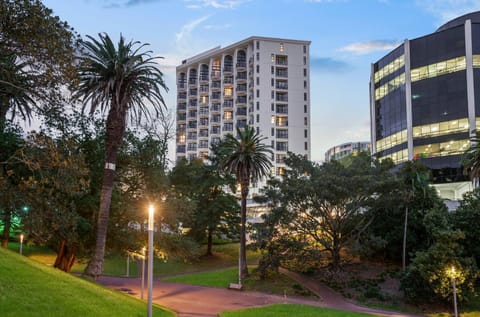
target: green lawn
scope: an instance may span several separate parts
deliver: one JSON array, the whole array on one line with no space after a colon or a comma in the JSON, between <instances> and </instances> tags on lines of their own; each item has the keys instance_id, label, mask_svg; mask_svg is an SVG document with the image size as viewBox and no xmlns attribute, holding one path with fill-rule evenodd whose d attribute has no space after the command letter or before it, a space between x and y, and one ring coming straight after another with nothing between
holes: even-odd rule
<instances>
[{"instance_id":1,"label":"green lawn","mask_svg":"<svg viewBox=\"0 0 480 317\"><path fill-rule=\"evenodd\" d=\"M300 317L316 317L320 316L325 317L361 317L374 316L369 314L360 313L324 308L303 305L289 304L277 304L269 306L251 308L234 311L227 311L220 313L220 317L254 317L258 316L267 317L289 317L293 316Z\"/></svg>"},{"instance_id":2,"label":"green lawn","mask_svg":"<svg viewBox=\"0 0 480 317\"><path fill-rule=\"evenodd\" d=\"M155 259L154 266L154 276L167 276L208 270L227 267L237 265L238 261L238 243L229 243L227 244L213 245L214 256L208 257L201 257L198 261L190 262L186 262L180 259L170 258L165 261L159 259ZM121 256L117 254L110 254L105 256L104 267L104 274L115 276L126 276L126 256ZM56 255L53 251L45 247L23 245L23 254L30 258L48 265L53 265ZM251 265L256 265L260 256L258 252L247 250L247 262ZM130 267L129 276L139 276L141 268L135 260L130 260ZM82 273L87 263L77 261L72 268L72 272L77 273ZM9 249L17 253L19 248L19 243L15 242L9 242ZM203 249L207 249L204 245Z\"/></svg>"},{"instance_id":3,"label":"green lawn","mask_svg":"<svg viewBox=\"0 0 480 317\"><path fill-rule=\"evenodd\" d=\"M19 317L26 316L43 316L54 317L59 316L146 316L146 303L115 291L99 286L92 282L65 273L7 250L0 248L0 316L4 317L11 316ZM154 310L154 316L176 316L173 312L161 308L157 306Z\"/></svg>"},{"instance_id":4,"label":"green lawn","mask_svg":"<svg viewBox=\"0 0 480 317\"><path fill-rule=\"evenodd\" d=\"M251 276L242 281L243 287L244 290L255 291L272 294L291 296L315 297L314 295L291 279L283 274L277 273L270 273L267 279L263 280L260 280L253 267L249 267L249 269ZM238 279L238 267L231 267L233 268L222 269L172 277L162 279L165 281L213 287L227 288L230 283L237 283Z\"/></svg>"}]
</instances>

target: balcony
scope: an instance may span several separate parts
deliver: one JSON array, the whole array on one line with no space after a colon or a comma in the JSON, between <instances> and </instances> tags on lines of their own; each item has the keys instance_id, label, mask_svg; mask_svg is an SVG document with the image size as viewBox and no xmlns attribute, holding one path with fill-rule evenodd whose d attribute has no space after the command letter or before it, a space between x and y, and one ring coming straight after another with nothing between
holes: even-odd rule
<instances>
[{"instance_id":1,"label":"balcony","mask_svg":"<svg viewBox=\"0 0 480 317\"><path fill-rule=\"evenodd\" d=\"M223 107L226 108L233 108L233 100L226 100L225 102L224 100Z\"/></svg>"},{"instance_id":2,"label":"balcony","mask_svg":"<svg viewBox=\"0 0 480 317\"><path fill-rule=\"evenodd\" d=\"M197 117L197 111L189 111L188 116L189 119L193 119L191 118L196 119Z\"/></svg>"},{"instance_id":3,"label":"balcony","mask_svg":"<svg viewBox=\"0 0 480 317\"><path fill-rule=\"evenodd\" d=\"M221 118L220 115L216 115L212 116L212 117L210 122L213 123L219 123L221 122Z\"/></svg>"},{"instance_id":4,"label":"balcony","mask_svg":"<svg viewBox=\"0 0 480 317\"><path fill-rule=\"evenodd\" d=\"M241 129L246 127L247 123L246 124L246 120L240 120L242 121L238 121L236 125L236 127Z\"/></svg>"},{"instance_id":5,"label":"balcony","mask_svg":"<svg viewBox=\"0 0 480 317\"><path fill-rule=\"evenodd\" d=\"M187 83L185 82L179 82L177 85L177 89L179 90L183 90L187 88Z\"/></svg>"},{"instance_id":6,"label":"balcony","mask_svg":"<svg viewBox=\"0 0 480 317\"><path fill-rule=\"evenodd\" d=\"M201 73L199 77L200 82L208 82L209 80L208 73L204 73L204 74Z\"/></svg>"},{"instance_id":7,"label":"balcony","mask_svg":"<svg viewBox=\"0 0 480 317\"><path fill-rule=\"evenodd\" d=\"M198 84L197 83L197 79L195 78L190 78L189 80L189 84L190 86Z\"/></svg>"},{"instance_id":8,"label":"balcony","mask_svg":"<svg viewBox=\"0 0 480 317\"><path fill-rule=\"evenodd\" d=\"M188 132L187 136L187 140L196 140L197 138L197 133L195 132Z\"/></svg>"},{"instance_id":9,"label":"balcony","mask_svg":"<svg viewBox=\"0 0 480 317\"><path fill-rule=\"evenodd\" d=\"M277 101L284 102L288 102L288 95L281 95L277 94L276 97L275 101L276 100Z\"/></svg>"},{"instance_id":10,"label":"balcony","mask_svg":"<svg viewBox=\"0 0 480 317\"><path fill-rule=\"evenodd\" d=\"M199 136L203 138L207 137L209 136L208 129L203 129L201 130L200 131Z\"/></svg>"},{"instance_id":11,"label":"balcony","mask_svg":"<svg viewBox=\"0 0 480 317\"><path fill-rule=\"evenodd\" d=\"M188 124L188 129L197 129L197 122L195 121L189 121Z\"/></svg>"},{"instance_id":12,"label":"balcony","mask_svg":"<svg viewBox=\"0 0 480 317\"><path fill-rule=\"evenodd\" d=\"M185 111L187 107L187 104L185 103L178 103L177 106L177 111Z\"/></svg>"},{"instance_id":13,"label":"balcony","mask_svg":"<svg viewBox=\"0 0 480 317\"><path fill-rule=\"evenodd\" d=\"M198 104L197 105L197 100L189 100L188 107L191 108L196 108Z\"/></svg>"},{"instance_id":14,"label":"balcony","mask_svg":"<svg viewBox=\"0 0 480 317\"><path fill-rule=\"evenodd\" d=\"M276 108L276 113L279 114L288 114L288 106L286 105L277 105Z\"/></svg>"},{"instance_id":15,"label":"balcony","mask_svg":"<svg viewBox=\"0 0 480 317\"><path fill-rule=\"evenodd\" d=\"M182 100L182 99L186 99L187 95L186 92L179 92L177 95L177 99Z\"/></svg>"},{"instance_id":16,"label":"balcony","mask_svg":"<svg viewBox=\"0 0 480 317\"><path fill-rule=\"evenodd\" d=\"M288 90L288 82L277 82L275 87L277 88L275 89Z\"/></svg>"},{"instance_id":17,"label":"balcony","mask_svg":"<svg viewBox=\"0 0 480 317\"><path fill-rule=\"evenodd\" d=\"M243 68L241 69L246 68L247 64L245 60L243 61L237 61L236 65L237 69L241 68Z\"/></svg>"},{"instance_id":18,"label":"balcony","mask_svg":"<svg viewBox=\"0 0 480 317\"><path fill-rule=\"evenodd\" d=\"M288 60L287 56L277 56L276 59L276 65L287 66L288 64Z\"/></svg>"},{"instance_id":19,"label":"balcony","mask_svg":"<svg viewBox=\"0 0 480 317\"><path fill-rule=\"evenodd\" d=\"M221 132L221 127L219 126L213 126L210 131L211 134L220 134Z\"/></svg>"},{"instance_id":20,"label":"balcony","mask_svg":"<svg viewBox=\"0 0 480 317\"><path fill-rule=\"evenodd\" d=\"M236 90L237 94L242 93L242 94L246 94L247 90L247 88L246 84L242 84L244 85L238 85L236 86Z\"/></svg>"},{"instance_id":21,"label":"balcony","mask_svg":"<svg viewBox=\"0 0 480 317\"><path fill-rule=\"evenodd\" d=\"M213 104L210 108L211 111L214 112L219 112L221 107L221 105L219 104Z\"/></svg>"},{"instance_id":22,"label":"balcony","mask_svg":"<svg viewBox=\"0 0 480 317\"><path fill-rule=\"evenodd\" d=\"M208 118L201 118L200 121L199 125L202 126L208 126L209 121Z\"/></svg>"},{"instance_id":23,"label":"balcony","mask_svg":"<svg viewBox=\"0 0 480 317\"><path fill-rule=\"evenodd\" d=\"M186 114L184 113L182 114L178 114L177 117L177 121L185 121L186 119Z\"/></svg>"},{"instance_id":24,"label":"balcony","mask_svg":"<svg viewBox=\"0 0 480 317\"><path fill-rule=\"evenodd\" d=\"M245 104L247 103L247 99L246 96L238 96L236 100L236 103L239 104Z\"/></svg>"},{"instance_id":25,"label":"balcony","mask_svg":"<svg viewBox=\"0 0 480 317\"><path fill-rule=\"evenodd\" d=\"M208 108L206 109L202 109L204 108L200 109L199 115L202 117L203 116L208 116L209 114Z\"/></svg>"},{"instance_id":26,"label":"balcony","mask_svg":"<svg viewBox=\"0 0 480 317\"><path fill-rule=\"evenodd\" d=\"M221 96L221 93L219 92L214 92L216 93L212 93L211 97L212 101L217 100L217 101L220 100Z\"/></svg>"},{"instance_id":27,"label":"balcony","mask_svg":"<svg viewBox=\"0 0 480 317\"><path fill-rule=\"evenodd\" d=\"M207 84L206 86L200 86L199 92L200 90L200 95L205 95L209 93L209 89Z\"/></svg>"},{"instance_id":28,"label":"balcony","mask_svg":"<svg viewBox=\"0 0 480 317\"><path fill-rule=\"evenodd\" d=\"M276 138L281 139L288 139L288 130L277 130L276 137Z\"/></svg>"},{"instance_id":29,"label":"balcony","mask_svg":"<svg viewBox=\"0 0 480 317\"><path fill-rule=\"evenodd\" d=\"M196 89L190 89L189 92L189 98L197 98L198 90Z\"/></svg>"},{"instance_id":30,"label":"balcony","mask_svg":"<svg viewBox=\"0 0 480 317\"><path fill-rule=\"evenodd\" d=\"M223 81L224 85L233 85L233 77L225 77Z\"/></svg>"},{"instance_id":31,"label":"balcony","mask_svg":"<svg viewBox=\"0 0 480 317\"><path fill-rule=\"evenodd\" d=\"M238 108L236 112L236 115L239 116L246 116L247 114L247 109L245 108Z\"/></svg>"},{"instance_id":32,"label":"balcony","mask_svg":"<svg viewBox=\"0 0 480 317\"><path fill-rule=\"evenodd\" d=\"M178 145L176 149L177 153L185 153L185 147L186 149L185 145Z\"/></svg>"},{"instance_id":33,"label":"balcony","mask_svg":"<svg viewBox=\"0 0 480 317\"><path fill-rule=\"evenodd\" d=\"M220 69L216 70L212 69L211 77L213 81L214 80L219 79L221 75Z\"/></svg>"},{"instance_id":34,"label":"balcony","mask_svg":"<svg viewBox=\"0 0 480 317\"><path fill-rule=\"evenodd\" d=\"M221 89L221 82L219 81L216 81L212 82L211 86L212 90L217 90Z\"/></svg>"},{"instance_id":35,"label":"balcony","mask_svg":"<svg viewBox=\"0 0 480 317\"><path fill-rule=\"evenodd\" d=\"M196 151L197 149L197 145L195 144L188 144L187 149L187 151Z\"/></svg>"},{"instance_id":36,"label":"balcony","mask_svg":"<svg viewBox=\"0 0 480 317\"><path fill-rule=\"evenodd\" d=\"M276 72L276 77L284 78L288 78L288 70L284 69L277 69Z\"/></svg>"},{"instance_id":37,"label":"balcony","mask_svg":"<svg viewBox=\"0 0 480 317\"><path fill-rule=\"evenodd\" d=\"M225 64L223 70L224 74L227 73L229 73L233 72L233 65L229 64Z\"/></svg>"}]
</instances>

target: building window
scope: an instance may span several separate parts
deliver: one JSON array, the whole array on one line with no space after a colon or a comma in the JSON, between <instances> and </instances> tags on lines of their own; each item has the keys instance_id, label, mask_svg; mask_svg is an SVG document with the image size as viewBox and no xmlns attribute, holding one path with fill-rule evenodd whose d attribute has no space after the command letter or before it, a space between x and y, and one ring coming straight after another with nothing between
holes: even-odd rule
<instances>
[{"instance_id":1,"label":"building window","mask_svg":"<svg viewBox=\"0 0 480 317\"><path fill-rule=\"evenodd\" d=\"M256 49L259 50L260 48L260 42L258 41L256 41Z\"/></svg>"},{"instance_id":2,"label":"building window","mask_svg":"<svg viewBox=\"0 0 480 317\"><path fill-rule=\"evenodd\" d=\"M274 78L272 78L271 81L271 86L274 87Z\"/></svg>"},{"instance_id":3,"label":"building window","mask_svg":"<svg viewBox=\"0 0 480 317\"><path fill-rule=\"evenodd\" d=\"M271 66L271 74L273 75L275 73L275 69L274 66Z\"/></svg>"},{"instance_id":4,"label":"building window","mask_svg":"<svg viewBox=\"0 0 480 317\"><path fill-rule=\"evenodd\" d=\"M308 136L308 131L306 128L304 131L304 137L307 138Z\"/></svg>"},{"instance_id":5,"label":"building window","mask_svg":"<svg viewBox=\"0 0 480 317\"><path fill-rule=\"evenodd\" d=\"M256 60L259 61L260 59L260 54L258 51L256 54Z\"/></svg>"},{"instance_id":6,"label":"building window","mask_svg":"<svg viewBox=\"0 0 480 317\"><path fill-rule=\"evenodd\" d=\"M259 134L260 134L260 132L259 127L256 127L256 133Z\"/></svg>"},{"instance_id":7,"label":"building window","mask_svg":"<svg viewBox=\"0 0 480 317\"><path fill-rule=\"evenodd\" d=\"M271 128L271 136L274 136L275 134L275 128ZM184 141L183 140L183 142L184 142Z\"/></svg>"},{"instance_id":8,"label":"building window","mask_svg":"<svg viewBox=\"0 0 480 317\"><path fill-rule=\"evenodd\" d=\"M303 56L303 64L306 65L307 63L307 61L306 56Z\"/></svg>"},{"instance_id":9,"label":"building window","mask_svg":"<svg viewBox=\"0 0 480 317\"><path fill-rule=\"evenodd\" d=\"M273 99L275 96L273 89L271 92L271 98Z\"/></svg>"},{"instance_id":10,"label":"building window","mask_svg":"<svg viewBox=\"0 0 480 317\"><path fill-rule=\"evenodd\" d=\"M260 117L258 113L256 116L256 122L259 123L260 119Z\"/></svg>"},{"instance_id":11,"label":"building window","mask_svg":"<svg viewBox=\"0 0 480 317\"><path fill-rule=\"evenodd\" d=\"M256 81L257 87L260 83L260 78L258 77L256 77Z\"/></svg>"},{"instance_id":12,"label":"building window","mask_svg":"<svg viewBox=\"0 0 480 317\"><path fill-rule=\"evenodd\" d=\"M271 54L271 62L273 63L275 60L275 54Z\"/></svg>"},{"instance_id":13,"label":"building window","mask_svg":"<svg viewBox=\"0 0 480 317\"><path fill-rule=\"evenodd\" d=\"M260 97L260 93L258 88L256 91L256 97L259 98Z\"/></svg>"},{"instance_id":14,"label":"building window","mask_svg":"<svg viewBox=\"0 0 480 317\"><path fill-rule=\"evenodd\" d=\"M307 69L305 68L303 69L304 77L308 76L307 75Z\"/></svg>"},{"instance_id":15,"label":"building window","mask_svg":"<svg viewBox=\"0 0 480 317\"><path fill-rule=\"evenodd\" d=\"M256 103L256 109L259 110L260 106L258 100Z\"/></svg>"},{"instance_id":16,"label":"building window","mask_svg":"<svg viewBox=\"0 0 480 317\"><path fill-rule=\"evenodd\" d=\"M271 142L271 147L274 148L275 146L275 142L273 139Z\"/></svg>"},{"instance_id":17,"label":"building window","mask_svg":"<svg viewBox=\"0 0 480 317\"><path fill-rule=\"evenodd\" d=\"M304 96L304 101L307 101L307 94L305 91Z\"/></svg>"},{"instance_id":18,"label":"building window","mask_svg":"<svg viewBox=\"0 0 480 317\"><path fill-rule=\"evenodd\" d=\"M307 52L307 48L305 44L303 47L303 53L306 54Z\"/></svg>"},{"instance_id":19,"label":"building window","mask_svg":"<svg viewBox=\"0 0 480 317\"><path fill-rule=\"evenodd\" d=\"M308 150L308 144L306 141L304 144L304 149L307 150Z\"/></svg>"},{"instance_id":20,"label":"building window","mask_svg":"<svg viewBox=\"0 0 480 317\"><path fill-rule=\"evenodd\" d=\"M284 52L284 43L280 43L280 52Z\"/></svg>"},{"instance_id":21,"label":"building window","mask_svg":"<svg viewBox=\"0 0 480 317\"><path fill-rule=\"evenodd\" d=\"M304 105L304 113L307 113L307 105Z\"/></svg>"},{"instance_id":22,"label":"building window","mask_svg":"<svg viewBox=\"0 0 480 317\"><path fill-rule=\"evenodd\" d=\"M308 81L304 80L304 87L306 90L307 86L307 82Z\"/></svg>"},{"instance_id":23,"label":"building window","mask_svg":"<svg viewBox=\"0 0 480 317\"><path fill-rule=\"evenodd\" d=\"M259 73L260 71L260 65L257 64L256 67L256 72Z\"/></svg>"},{"instance_id":24,"label":"building window","mask_svg":"<svg viewBox=\"0 0 480 317\"><path fill-rule=\"evenodd\" d=\"M304 117L304 125L308 125L308 118L306 117Z\"/></svg>"},{"instance_id":25,"label":"building window","mask_svg":"<svg viewBox=\"0 0 480 317\"><path fill-rule=\"evenodd\" d=\"M271 123L274 124L275 124L275 117L273 114L271 117Z\"/></svg>"},{"instance_id":26,"label":"building window","mask_svg":"<svg viewBox=\"0 0 480 317\"><path fill-rule=\"evenodd\" d=\"M275 104L273 103L271 103L271 111L274 111L275 107Z\"/></svg>"},{"instance_id":27,"label":"building window","mask_svg":"<svg viewBox=\"0 0 480 317\"><path fill-rule=\"evenodd\" d=\"M283 129L279 129L278 128L276 137L279 138L284 139L288 139L288 130Z\"/></svg>"}]
</instances>

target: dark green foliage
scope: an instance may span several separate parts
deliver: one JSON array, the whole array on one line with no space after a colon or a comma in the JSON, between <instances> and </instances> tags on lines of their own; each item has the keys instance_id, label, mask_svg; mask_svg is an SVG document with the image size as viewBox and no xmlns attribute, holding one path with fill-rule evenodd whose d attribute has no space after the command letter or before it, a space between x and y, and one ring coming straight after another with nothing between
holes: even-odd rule
<instances>
[{"instance_id":1,"label":"dark green foliage","mask_svg":"<svg viewBox=\"0 0 480 317\"><path fill-rule=\"evenodd\" d=\"M428 234L432 241L431 246L426 250L416 252L415 256L408 268L405 275L402 279L402 287L407 298L414 302L420 302L442 300L446 302L452 298L452 276L456 278L457 292L460 300L464 300L473 290L474 283L479 274L474 260L470 257L465 255L462 245L465 237L461 231L453 229L448 220L448 213L445 207L440 207L431 210L425 216L423 222ZM455 274L452 273L452 267L455 267Z\"/></svg>"},{"instance_id":2,"label":"dark green foliage","mask_svg":"<svg viewBox=\"0 0 480 317\"><path fill-rule=\"evenodd\" d=\"M272 205L272 212L266 216L264 224L260 225L257 231L256 245L265 252L261 262L261 268L274 267L291 263L304 263L294 269L310 270L326 259L325 252L335 270L341 265L341 251L351 247L358 243L373 219L366 211L377 203L378 198L389 185L393 177L386 172L391 165L378 162L372 163L370 158L365 152L353 157L348 167L336 161L318 165L292 153L286 160L287 168L282 180L272 179L265 190L265 198Z\"/></svg>"}]
</instances>

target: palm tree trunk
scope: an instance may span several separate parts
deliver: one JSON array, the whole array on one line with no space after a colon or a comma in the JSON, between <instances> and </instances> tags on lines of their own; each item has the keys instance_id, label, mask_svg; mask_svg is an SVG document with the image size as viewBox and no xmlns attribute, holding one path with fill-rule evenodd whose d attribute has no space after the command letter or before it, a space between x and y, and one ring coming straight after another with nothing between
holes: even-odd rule
<instances>
[{"instance_id":1,"label":"palm tree trunk","mask_svg":"<svg viewBox=\"0 0 480 317\"><path fill-rule=\"evenodd\" d=\"M240 258L241 278L243 279L249 276L248 268L246 258L246 214L247 208L246 204L249 188L249 182L247 177L247 181L243 180L241 183L241 221L240 244Z\"/></svg>"},{"instance_id":2,"label":"palm tree trunk","mask_svg":"<svg viewBox=\"0 0 480 317\"><path fill-rule=\"evenodd\" d=\"M66 240L62 240L60 243L60 248L58 252L57 251L57 256L54 265L54 267L64 271L69 273L71 269L75 262L76 257L75 256L74 247L68 246Z\"/></svg>"},{"instance_id":3,"label":"palm tree trunk","mask_svg":"<svg viewBox=\"0 0 480 317\"><path fill-rule=\"evenodd\" d=\"M117 110L119 109L112 104L107 120L106 125L105 147L106 149L106 161L100 199L100 204L97 225L97 232L95 249L94 254L86 268L84 274L91 277L96 278L103 272L103 266L104 258L110 207L115 174L115 167L117 152L122 143L125 131L125 124L126 112Z\"/></svg>"},{"instance_id":4,"label":"palm tree trunk","mask_svg":"<svg viewBox=\"0 0 480 317\"><path fill-rule=\"evenodd\" d=\"M212 251L213 237L213 230L209 227L208 226L207 233L207 250L206 254L207 256L211 256L213 255Z\"/></svg>"}]
</instances>

